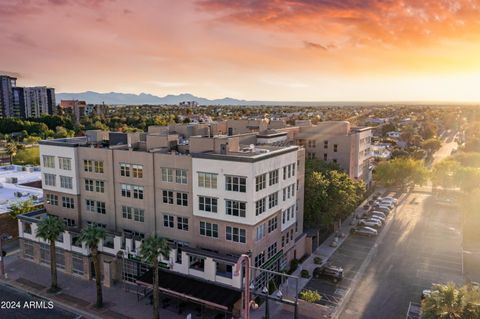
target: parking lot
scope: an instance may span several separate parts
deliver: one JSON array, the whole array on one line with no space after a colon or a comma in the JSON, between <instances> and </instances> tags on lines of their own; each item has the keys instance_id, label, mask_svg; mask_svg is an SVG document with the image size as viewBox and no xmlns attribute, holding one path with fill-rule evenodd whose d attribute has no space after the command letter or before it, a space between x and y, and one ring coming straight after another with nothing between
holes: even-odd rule
<instances>
[{"instance_id":1,"label":"parking lot","mask_svg":"<svg viewBox=\"0 0 480 319\"><path fill-rule=\"evenodd\" d=\"M379 319L388 318L405 318L410 304L419 302L421 291L430 287L432 283L440 283L451 281L462 284L461 216L457 209L439 205L426 189L405 195L403 200L393 213L388 216L387 222L378 236L370 238L356 235L350 235L328 261L330 263L344 268L344 279L336 284L325 278L311 279L305 289L317 290L322 296L321 304L328 306L337 311L338 318L344 319L357 318Z\"/></svg>"}]
</instances>

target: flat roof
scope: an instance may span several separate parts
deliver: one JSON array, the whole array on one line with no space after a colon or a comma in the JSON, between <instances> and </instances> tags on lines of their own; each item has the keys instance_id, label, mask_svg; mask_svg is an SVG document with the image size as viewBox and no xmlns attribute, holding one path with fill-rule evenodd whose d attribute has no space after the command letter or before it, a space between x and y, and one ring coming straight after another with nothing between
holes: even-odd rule
<instances>
[{"instance_id":1,"label":"flat roof","mask_svg":"<svg viewBox=\"0 0 480 319\"><path fill-rule=\"evenodd\" d=\"M240 162L255 162L263 160L274 157L280 155L296 151L300 148L297 146L274 146L266 144L260 145L255 145L255 152L228 152L228 154L224 154L218 153L212 151L200 153L189 153L194 158L199 158L219 160L233 161ZM242 149L249 146L241 146Z\"/></svg>"},{"instance_id":2,"label":"flat roof","mask_svg":"<svg viewBox=\"0 0 480 319\"><path fill-rule=\"evenodd\" d=\"M43 190L37 188L20 185L8 183L0 183L0 214L4 214L10 211L9 207L15 203L20 203L26 201L34 197L38 198L33 202L39 204L43 202Z\"/></svg>"},{"instance_id":3,"label":"flat roof","mask_svg":"<svg viewBox=\"0 0 480 319\"><path fill-rule=\"evenodd\" d=\"M41 170L39 166L32 166L10 165L5 166L0 166L0 183L11 183L11 178L16 178L18 184L28 183L42 180L41 179Z\"/></svg>"}]
</instances>

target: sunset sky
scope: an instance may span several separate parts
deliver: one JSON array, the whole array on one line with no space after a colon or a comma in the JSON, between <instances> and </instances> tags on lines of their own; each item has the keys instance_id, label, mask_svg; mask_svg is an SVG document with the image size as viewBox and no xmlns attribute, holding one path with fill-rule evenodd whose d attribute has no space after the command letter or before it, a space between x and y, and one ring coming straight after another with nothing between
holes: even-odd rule
<instances>
[{"instance_id":1,"label":"sunset sky","mask_svg":"<svg viewBox=\"0 0 480 319\"><path fill-rule=\"evenodd\" d=\"M51 85L59 92L79 92L89 90L101 92L149 93L157 95L188 93L209 98L229 97L254 100L320 101L480 101L480 0L294 0L290 1L222 0L189 1L185 0L22 0L0 0L0 72L19 76L18 85Z\"/></svg>"}]
</instances>

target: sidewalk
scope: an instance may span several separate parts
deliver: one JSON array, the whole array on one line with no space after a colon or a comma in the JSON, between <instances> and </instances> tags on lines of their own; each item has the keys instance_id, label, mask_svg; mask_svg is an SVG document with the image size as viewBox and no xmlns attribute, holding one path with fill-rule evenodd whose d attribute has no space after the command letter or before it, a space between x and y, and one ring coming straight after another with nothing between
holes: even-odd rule
<instances>
[{"instance_id":1,"label":"sidewalk","mask_svg":"<svg viewBox=\"0 0 480 319\"><path fill-rule=\"evenodd\" d=\"M50 284L50 270L49 266L40 265L24 260L20 259L16 256L10 256L5 268L8 275L8 279L0 281L1 282L31 293L38 296L52 300L60 306L66 309L80 314L86 318L100 318L139 319L152 317L152 307L149 303L149 297L138 301L135 293L128 292L123 289L123 284L118 284L111 288L103 287L103 296L105 307L98 311L94 306L96 301L96 286L93 280L89 281L71 276L58 271L58 283L62 290L56 294L50 294L46 292ZM174 305L166 309L160 309L160 318L184 319L188 313L192 312L192 318L196 317L194 309L186 309L182 315L178 314Z\"/></svg>"},{"instance_id":2,"label":"sidewalk","mask_svg":"<svg viewBox=\"0 0 480 319\"><path fill-rule=\"evenodd\" d=\"M303 289L312 278L301 278L301 271L306 269L312 277L314 269L320 265L314 263L314 258L318 257L322 258L322 264L328 262L329 259L349 236L352 225L352 219L354 218L364 211L363 206L372 198L373 194L378 193L384 194L387 190L383 188L380 188L375 191L363 202L362 202L348 218L344 220L340 228L337 232L333 233L324 241L316 249L291 275L299 277L297 294ZM292 318L292 314L288 313L282 312L282 307L271 301L269 307L270 317L277 319ZM295 280L287 280L288 287L284 285L281 291L288 291L289 295L295 292L296 286ZM251 316L254 319L262 319L265 311L265 307L263 304L258 310L252 311ZM331 309L327 307L322 307L325 311L324 313L318 314L318 318L329 318L332 313ZM337 233L343 234L343 237L338 237L338 241L335 247L330 246L337 236ZM273 292L272 296L275 296L277 292Z\"/></svg>"}]
</instances>

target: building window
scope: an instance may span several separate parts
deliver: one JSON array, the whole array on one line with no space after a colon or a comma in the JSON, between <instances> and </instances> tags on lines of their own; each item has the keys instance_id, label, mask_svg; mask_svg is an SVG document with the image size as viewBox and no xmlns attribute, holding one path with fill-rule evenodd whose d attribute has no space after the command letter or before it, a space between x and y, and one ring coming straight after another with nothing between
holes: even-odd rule
<instances>
[{"instance_id":1,"label":"building window","mask_svg":"<svg viewBox=\"0 0 480 319\"><path fill-rule=\"evenodd\" d=\"M337 159L333 159L332 161L333 163L337 163Z\"/></svg>"},{"instance_id":2,"label":"building window","mask_svg":"<svg viewBox=\"0 0 480 319\"><path fill-rule=\"evenodd\" d=\"M55 157L53 156L48 155L44 155L42 156L43 160L43 166L47 168L55 168Z\"/></svg>"},{"instance_id":3,"label":"building window","mask_svg":"<svg viewBox=\"0 0 480 319\"><path fill-rule=\"evenodd\" d=\"M164 227L170 228L174 228L174 216L170 215L164 214Z\"/></svg>"},{"instance_id":4,"label":"building window","mask_svg":"<svg viewBox=\"0 0 480 319\"><path fill-rule=\"evenodd\" d=\"M180 230L188 231L188 218L186 217L177 217L177 228Z\"/></svg>"},{"instance_id":5,"label":"building window","mask_svg":"<svg viewBox=\"0 0 480 319\"><path fill-rule=\"evenodd\" d=\"M74 227L76 225L75 220L67 218L63 218L63 219L65 226L70 227Z\"/></svg>"},{"instance_id":6,"label":"building window","mask_svg":"<svg viewBox=\"0 0 480 319\"><path fill-rule=\"evenodd\" d=\"M84 273L84 267L83 256L81 255L76 254L72 254L72 271L74 274L83 275Z\"/></svg>"},{"instance_id":7,"label":"building window","mask_svg":"<svg viewBox=\"0 0 480 319\"><path fill-rule=\"evenodd\" d=\"M25 259L26 258L32 260L34 259L34 250L33 243L28 241L25 241L24 239L23 249Z\"/></svg>"},{"instance_id":8,"label":"building window","mask_svg":"<svg viewBox=\"0 0 480 319\"><path fill-rule=\"evenodd\" d=\"M218 199L216 198L203 196L199 196L199 210L201 211L217 213L217 205Z\"/></svg>"},{"instance_id":9,"label":"building window","mask_svg":"<svg viewBox=\"0 0 480 319\"><path fill-rule=\"evenodd\" d=\"M246 179L245 177L233 176L226 176L226 190L228 191L241 192L245 193L246 191Z\"/></svg>"},{"instance_id":10,"label":"building window","mask_svg":"<svg viewBox=\"0 0 480 319\"><path fill-rule=\"evenodd\" d=\"M274 256L277 252L277 243L276 243L272 244L272 245L268 247L267 252L267 259L269 259Z\"/></svg>"},{"instance_id":11,"label":"building window","mask_svg":"<svg viewBox=\"0 0 480 319\"><path fill-rule=\"evenodd\" d=\"M324 159L323 157L324 161L327 161L328 157L328 154L326 153L324 153Z\"/></svg>"},{"instance_id":12,"label":"building window","mask_svg":"<svg viewBox=\"0 0 480 319\"><path fill-rule=\"evenodd\" d=\"M186 193L178 192L176 193L177 205L182 206L188 206L188 194Z\"/></svg>"},{"instance_id":13,"label":"building window","mask_svg":"<svg viewBox=\"0 0 480 319\"><path fill-rule=\"evenodd\" d=\"M257 241L262 239L265 235L265 223L263 223L257 227L256 230L256 239Z\"/></svg>"},{"instance_id":14,"label":"building window","mask_svg":"<svg viewBox=\"0 0 480 319\"><path fill-rule=\"evenodd\" d=\"M266 174L262 174L257 176L256 177L256 190L257 192L265 188L266 188Z\"/></svg>"},{"instance_id":15,"label":"building window","mask_svg":"<svg viewBox=\"0 0 480 319\"><path fill-rule=\"evenodd\" d=\"M106 224L100 223L95 222L87 221L87 225L90 226L106 229Z\"/></svg>"},{"instance_id":16,"label":"building window","mask_svg":"<svg viewBox=\"0 0 480 319\"><path fill-rule=\"evenodd\" d=\"M95 169L95 173L104 173L104 168L103 161L94 161Z\"/></svg>"},{"instance_id":17,"label":"building window","mask_svg":"<svg viewBox=\"0 0 480 319\"><path fill-rule=\"evenodd\" d=\"M125 163L120 163L120 175L126 177L130 177L130 165Z\"/></svg>"},{"instance_id":18,"label":"building window","mask_svg":"<svg viewBox=\"0 0 480 319\"><path fill-rule=\"evenodd\" d=\"M268 208L270 209L278 205L278 192L277 192L270 194L268 197L268 201L269 203Z\"/></svg>"},{"instance_id":19,"label":"building window","mask_svg":"<svg viewBox=\"0 0 480 319\"><path fill-rule=\"evenodd\" d=\"M131 185L125 184L121 184L121 196L124 197L130 198L131 196Z\"/></svg>"},{"instance_id":20,"label":"building window","mask_svg":"<svg viewBox=\"0 0 480 319\"><path fill-rule=\"evenodd\" d=\"M279 179L278 177L279 173L278 169L274 170L269 172L269 186L271 186L277 184Z\"/></svg>"},{"instance_id":21,"label":"building window","mask_svg":"<svg viewBox=\"0 0 480 319\"><path fill-rule=\"evenodd\" d=\"M171 191L163 190L163 203L170 204L174 204L174 198L173 191Z\"/></svg>"},{"instance_id":22,"label":"building window","mask_svg":"<svg viewBox=\"0 0 480 319\"><path fill-rule=\"evenodd\" d=\"M263 213L266 209L265 205L266 203L266 198L262 198L262 199L256 201L256 216L257 216Z\"/></svg>"},{"instance_id":23,"label":"building window","mask_svg":"<svg viewBox=\"0 0 480 319\"><path fill-rule=\"evenodd\" d=\"M71 158L61 157L59 157L59 168L63 170L71 170Z\"/></svg>"},{"instance_id":24,"label":"building window","mask_svg":"<svg viewBox=\"0 0 480 319\"><path fill-rule=\"evenodd\" d=\"M94 190L94 181L90 179L85 179L85 189L86 191L90 191L93 192Z\"/></svg>"},{"instance_id":25,"label":"building window","mask_svg":"<svg viewBox=\"0 0 480 319\"><path fill-rule=\"evenodd\" d=\"M324 142L324 149L328 149L328 142L326 139Z\"/></svg>"},{"instance_id":26,"label":"building window","mask_svg":"<svg viewBox=\"0 0 480 319\"><path fill-rule=\"evenodd\" d=\"M255 267L257 267L257 268L261 266L265 263L265 252L263 251L255 257L254 262Z\"/></svg>"},{"instance_id":27,"label":"building window","mask_svg":"<svg viewBox=\"0 0 480 319\"><path fill-rule=\"evenodd\" d=\"M240 217L245 217L246 215L246 204L247 203L238 201L232 200L225 200L226 208L226 214L228 215Z\"/></svg>"},{"instance_id":28,"label":"building window","mask_svg":"<svg viewBox=\"0 0 480 319\"><path fill-rule=\"evenodd\" d=\"M91 160L84 160L84 171L87 172L93 172L93 161Z\"/></svg>"},{"instance_id":29,"label":"building window","mask_svg":"<svg viewBox=\"0 0 480 319\"><path fill-rule=\"evenodd\" d=\"M176 183L183 184L187 184L187 170L183 169L176 169Z\"/></svg>"},{"instance_id":30,"label":"building window","mask_svg":"<svg viewBox=\"0 0 480 319\"><path fill-rule=\"evenodd\" d=\"M70 197L62 196L62 205L64 208L68 208L73 209L74 207L74 199Z\"/></svg>"},{"instance_id":31,"label":"building window","mask_svg":"<svg viewBox=\"0 0 480 319\"><path fill-rule=\"evenodd\" d=\"M45 185L50 186L56 186L56 175L54 174L44 173L44 181Z\"/></svg>"},{"instance_id":32,"label":"building window","mask_svg":"<svg viewBox=\"0 0 480 319\"><path fill-rule=\"evenodd\" d=\"M144 199L144 187L142 186L133 185L133 198L138 199Z\"/></svg>"},{"instance_id":33,"label":"building window","mask_svg":"<svg viewBox=\"0 0 480 319\"><path fill-rule=\"evenodd\" d=\"M311 148L315 148L316 146L316 141L314 140L308 140L307 143L308 143L308 147Z\"/></svg>"},{"instance_id":34,"label":"building window","mask_svg":"<svg viewBox=\"0 0 480 319\"><path fill-rule=\"evenodd\" d=\"M287 177L287 168L285 165L283 168L283 179L284 181Z\"/></svg>"},{"instance_id":35,"label":"building window","mask_svg":"<svg viewBox=\"0 0 480 319\"><path fill-rule=\"evenodd\" d=\"M135 164L133 164L132 167L132 176L135 178L143 178L143 165Z\"/></svg>"},{"instance_id":36,"label":"building window","mask_svg":"<svg viewBox=\"0 0 480 319\"><path fill-rule=\"evenodd\" d=\"M40 245L40 262L49 265L50 263L50 249L49 245L41 244Z\"/></svg>"},{"instance_id":37,"label":"building window","mask_svg":"<svg viewBox=\"0 0 480 319\"><path fill-rule=\"evenodd\" d=\"M131 207L126 206L122 206L122 216L124 219L128 219L133 220L139 222L144 222L144 210L142 209Z\"/></svg>"},{"instance_id":38,"label":"building window","mask_svg":"<svg viewBox=\"0 0 480 319\"><path fill-rule=\"evenodd\" d=\"M104 181L102 181L96 180L95 183L95 188L96 192L103 193L104 193Z\"/></svg>"},{"instance_id":39,"label":"building window","mask_svg":"<svg viewBox=\"0 0 480 319\"><path fill-rule=\"evenodd\" d=\"M218 224L214 224L206 222L201 221L200 224L200 235L208 237L217 238L218 238Z\"/></svg>"},{"instance_id":40,"label":"building window","mask_svg":"<svg viewBox=\"0 0 480 319\"><path fill-rule=\"evenodd\" d=\"M46 199L48 204L55 206L58 206L58 196L53 194L46 194Z\"/></svg>"},{"instance_id":41,"label":"building window","mask_svg":"<svg viewBox=\"0 0 480 319\"><path fill-rule=\"evenodd\" d=\"M246 243L246 233L245 229L238 228L229 226L226 226L226 240L241 243Z\"/></svg>"},{"instance_id":42,"label":"building window","mask_svg":"<svg viewBox=\"0 0 480 319\"><path fill-rule=\"evenodd\" d=\"M65 255L63 250L61 249L56 249L56 265L58 269L65 269Z\"/></svg>"},{"instance_id":43,"label":"building window","mask_svg":"<svg viewBox=\"0 0 480 319\"><path fill-rule=\"evenodd\" d=\"M338 145L336 144L334 144L333 148L334 152L337 152L338 150Z\"/></svg>"},{"instance_id":44,"label":"building window","mask_svg":"<svg viewBox=\"0 0 480 319\"><path fill-rule=\"evenodd\" d=\"M62 176L60 174L60 184L61 188L70 189L74 188L73 187L73 181L72 177Z\"/></svg>"},{"instance_id":45,"label":"building window","mask_svg":"<svg viewBox=\"0 0 480 319\"><path fill-rule=\"evenodd\" d=\"M311 159L309 160L315 159L315 153L308 152L307 155L307 159Z\"/></svg>"},{"instance_id":46,"label":"building window","mask_svg":"<svg viewBox=\"0 0 480 319\"><path fill-rule=\"evenodd\" d=\"M198 186L200 187L216 189L217 187L217 174L211 173L198 172Z\"/></svg>"},{"instance_id":47,"label":"building window","mask_svg":"<svg viewBox=\"0 0 480 319\"><path fill-rule=\"evenodd\" d=\"M295 171L296 173L295 167L296 169L296 165L294 162L292 165L291 163L292 169L292 176L295 176Z\"/></svg>"},{"instance_id":48,"label":"building window","mask_svg":"<svg viewBox=\"0 0 480 319\"><path fill-rule=\"evenodd\" d=\"M96 204L96 212L100 214L106 214L106 206L105 202L103 202L97 201Z\"/></svg>"},{"instance_id":49,"label":"building window","mask_svg":"<svg viewBox=\"0 0 480 319\"><path fill-rule=\"evenodd\" d=\"M277 217L273 218L269 220L268 221L268 233L270 233L274 231L276 229L277 229L278 224L277 223Z\"/></svg>"},{"instance_id":50,"label":"building window","mask_svg":"<svg viewBox=\"0 0 480 319\"><path fill-rule=\"evenodd\" d=\"M89 212L95 212L95 201L93 200L87 199L85 200L86 206L86 210Z\"/></svg>"},{"instance_id":51,"label":"building window","mask_svg":"<svg viewBox=\"0 0 480 319\"><path fill-rule=\"evenodd\" d=\"M171 168L161 168L161 178L163 182L173 182L173 169Z\"/></svg>"}]
</instances>

